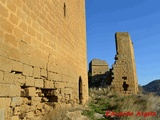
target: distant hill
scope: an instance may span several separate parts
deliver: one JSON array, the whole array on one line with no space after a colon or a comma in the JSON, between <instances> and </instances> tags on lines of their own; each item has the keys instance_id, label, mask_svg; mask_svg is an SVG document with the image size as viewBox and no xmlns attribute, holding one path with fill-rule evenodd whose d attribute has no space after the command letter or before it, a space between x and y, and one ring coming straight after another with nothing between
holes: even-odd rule
<instances>
[{"instance_id":1,"label":"distant hill","mask_svg":"<svg viewBox=\"0 0 160 120\"><path fill-rule=\"evenodd\" d=\"M158 95L160 95L160 79L156 80L155 80L151 82L146 85L142 86L143 89L145 93L148 92L153 92L157 94Z\"/></svg>"}]
</instances>

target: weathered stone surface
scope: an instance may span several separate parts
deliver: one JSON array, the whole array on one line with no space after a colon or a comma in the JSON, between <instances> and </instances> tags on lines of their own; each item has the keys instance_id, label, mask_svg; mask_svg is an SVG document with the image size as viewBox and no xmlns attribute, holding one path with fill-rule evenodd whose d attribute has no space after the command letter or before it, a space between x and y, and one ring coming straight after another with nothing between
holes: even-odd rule
<instances>
[{"instance_id":1,"label":"weathered stone surface","mask_svg":"<svg viewBox=\"0 0 160 120\"><path fill-rule=\"evenodd\" d=\"M11 100L11 106L14 107L18 105L19 107L23 102L23 98L21 97L12 97Z\"/></svg>"},{"instance_id":2,"label":"weathered stone surface","mask_svg":"<svg viewBox=\"0 0 160 120\"><path fill-rule=\"evenodd\" d=\"M44 87L44 83L43 79L35 79L35 87L38 87L43 88Z\"/></svg>"},{"instance_id":3,"label":"weathered stone surface","mask_svg":"<svg viewBox=\"0 0 160 120\"><path fill-rule=\"evenodd\" d=\"M13 84L15 82L14 79L14 73L9 73L5 72L4 76L3 83Z\"/></svg>"},{"instance_id":4,"label":"weathered stone surface","mask_svg":"<svg viewBox=\"0 0 160 120\"><path fill-rule=\"evenodd\" d=\"M11 120L19 120L19 116L13 116L12 115Z\"/></svg>"},{"instance_id":5,"label":"weathered stone surface","mask_svg":"<svg viewBox=\"0 0 160 120\"><path fill-rule=\"evenodd\" d=\"M113 76L113 82L111 83L112 87L112 90L117 92L121 94L137 94L138 90L138 83L137 79L136 70L134 54L133 44L128 33L126 32L119 32L115 34L116 40L116 51L117 53L115 57L115 63L112 68Z\"/></svg>"},{"instance_id":6,"label":"weathered stone surface","mask_svg":"<svg viewBox=\"0 0 160 120\"><path fill-rule=\"evenodd\" d=\"M35 86L35 81L33 77L26 77L26 78L25 82L26 80L25 86Z\"/></svg>"},{"instance_id":7,"label":"weathered stone surface","mask_svg":"<svg viewBox=\"0 0 160 120\"><path fill-rule=\"evenodd\" d=\"M33 67L28 65L25 65L24 63L23 70L23 75L29 76L33 76Z\"/></svg>"},{"instance_id":8,"label":"weathered stone surface","mask_svg":"<svg viewBox=\"0 0 160 120\"><path fill-rule=\"evenodd\" d=\"M40 73L41 77L43 77L47 78L47 70L43 69L41 69Z\"/></svg>"},{"instance_id":9,"label":"weathered stone surface","mask_svg":"<svg viewBox=\"0 0 160 120\"><path fill-rule=\"evenodd\" d=\"M0 98L0 108L9 107L11 102L11 98Z\"/></svg>"},{"instance_id":10,"label":"weathered stone surface","mask_svg":"<svg viewBox=\"0 0 160 120\"><path fill-rule=\"evenodd\" d=\"M34 77L36 78L40 78L40 68L36 67L34 67Z\"/></svg>"},{"instance_id":11,"label":"weathered stone surface","mask_svg":"<svg viewBox=\"0 0 160 120\"><path fill-rule=\"evenodd\" d=\"M35 97L36 95L36 91L35 87L28 87L25 89L26 95L27 96Z\"/></svg>"},{"instance_id":12,"label":"weathered stone surface","mask_svg":"<svg viewBox=\"0 0 160 120\"><path fill-rule=\"evenodd\" d=\"M11 71L17 73L22 73L23 69L23 64L19 62L13 61L11 61Z\"/></svg>"},{"instance_id":13,"label":"weathered stone surface","mask_svg":"<svg viewBox=\"0 0 160 120\"><path fill-rule=\"evenodd\" d=\"M4 57L0 56L0 70L8 72L11 72L11 60L8 59Z\"/></svg>"},{"instance_id":14,"label":"weathered stone surface","mask_svg":"<svg viewBox=\"0 0 160 120\"><path fill-rule=\"evenodd\" d=\"M3 71L0 71L0 84L3 80L4 76L3 73L4 75Z\"/></svg>"},{"instance_id":15,"label":"weathered stone surface","mask_svg":"<svg viewBox=\"0 0 160 120\"><path fill-rule=\"evenodd\" d=\"M50 1L37 1L31 0L27 1L23 0L2 0L0 3L0 11L2 11L0 14L1 18L0 33L0 98L8 98L12 100L9 107L8 104L5 109L0 109L0 120L21 119L29 119L40 120L40 116L48 112L48 111L41 107L44 103L41 101L37 101L33 102L31 97L44 97L43 102L51 106L50 109L54 107L52 104L55 102L59 102L68 103L69 100L77 104L80 100L86 103L88 99L88 89L87 72L86 45L86 40L85 17L85 0L80 1L76 0L67 1L65 2L56 0L56 1L48 0ZM83 91L83 97L79 97L79 91L78 87L82 87L83 86L87 87ZM64 5L71 5L68 10L64 9ZM61 88L68 88L62 95ZM81 80L83 84L79 84L80 78L82 78ZM73 91L77 91L71 96ZM64 95L66 92L66 99ZM69 9L73 9L70 12ZM37 116L35 119L35 114Z\"/></svg>"},{"instance_id":16,"label":"weathered stone surface","mask_svg":"<svg viewBox=\"0 0 160 120\"><path fill-rule=\"evenodd\" d=\"M14 96L20 97L21 91L21 87L17 84L11 84L10 87L10 96L16 97Z\"/></svg>"},{"instance_id":17,"label":"weathered stone surface","mask_svg":"<svg viewBox=\"0 0 160 120\"><path fill-rule=\"evenodd\" d=\"M4 108L0 108L0 120L5 120L5 114L4 116L5 112L5 109Z\"/></svg>"},{"instance_id":18,"label":"weathered stone surface","mask_svg":"<svg viewBox=\"0 0 160 120\"><path fill-rule=\"evenodd\" d=\"M18 116L19 114L20 116L20 108L21 110L20 106L18 106L14 108L13 114Z\"/></svg>"},{"instance_id":19,"label":"weathered stone surface","mask_svg":"<svg viewBox=\"0 0 160 120\"><path fill-rule=\"evenodd\" d=\"M51 89L55 88L54 82L52 81L44 80L44 88L53 88Z\"/></svg>"},{"instance_id":20,"label":"weathered stone surface","mask_svg":"<svg viewBox=\"0 0 160 120\"><path fill-rule=\"evenodd\" d=\"M26 82L26 80L25 76L24 76L21 74L15 74L15 83L19 83L22 87ZM28 84L28 83L27 82L27 84Z\"/></svg>"},{"instance_id":21,"label":"weathered stone surface","mask_svg":"<svg viewBox=\"0 0 160 120\"><path fill-rule=\"evenodd\" d=\"M0 96L4 96L2 97L7 96L7 97L10 96L20 96L20 90L21 92L20 87L19 85L10 84L12 85L8 84L0 84L0 88L1 88L0 92Z\"/></svg>"},{"instance_id":22,"label":"weathered stone surface","mask_svg":"<svg viewBox=\"0 0 160 120\"><path fill-rule=\"evenodd\" d=\"M0 88L1 88L0 92L0 96L5 97L5 96L9 96L10 94L10 90L9 92L10 88L10 85L8 84L0 84Z\"/></svg>"}]
</instances>

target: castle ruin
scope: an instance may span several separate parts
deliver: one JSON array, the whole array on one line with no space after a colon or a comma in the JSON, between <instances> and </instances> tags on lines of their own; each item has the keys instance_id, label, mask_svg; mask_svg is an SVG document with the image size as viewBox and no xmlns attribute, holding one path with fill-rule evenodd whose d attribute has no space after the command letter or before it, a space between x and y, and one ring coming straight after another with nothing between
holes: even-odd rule
<instances>
[{"instance_id":1,"label":"castle ruin","mask_svg":"<svg viewBox=\"0 0 160 120\"><path fill-rule=\"evenodd\" d=\"M137 79L136 70L134 54L133 44L131 40L128 32L118 32L115 34L116 44L116 51L115 62L113 66L112 67L112 74L113 72L111 86L113 91L115 91L121 94L137 94L138 90L138 83Z\"/></svg>"},{"instance_id":2,"label":"castle ruin","mask_svg":"<svg viewBox=\"0 0 160 120\"><path fill-rule=\"evenodd\" d=\"M110 87L111 91L124 95L131 94L137 94L138 90L138 85L136 71L135 61L134 57L134 53L133 44L130 38L129 33L125 32L118 32L115 34L116 44L116 51L115 62L110 70L107 69L106 62L104 65L104 61L100 60L96 60L95 64L91 64L95 59L90 63L90 71L92 75L92 82L94 82L96 77L96 80L99 82L95 82L101 84L107 83L105 84ZM103 78L103 82L105 78L105 82L103 83L99 83L102 82L101 78L104 76L108 76L104 78ZM98 72L103 71L102 74Z\"/></svg>"},{"instance_id":3,"label":"castle ruin","mask_svg":"<svg viewBox=\"0 0 160 120\"><path fill-rule=\"evenodd\" d=\"M87 67L86 44L86 32L85 9L85 0L1 0L0 3L0 120L17 120L21 119L30 120L28 119L40 120L39 116L43 115L49 112L51 107L61 104L78 104L80 103L85 104L88 99L88 90Z\"/></svg>"},{"instance_id":4,"label":"castle ruin","mask_svg":"<svg viewBox=\"0 0 160 120\"><path fill-rule=\"evenodd\" d=\"M93 59L89 64L89 86L92 87L92 86L96 87L105 86L106 79L108 78L109 68L109 67L106 61L104 60L97 59Z\"/></svg>"},{"instance_id":5,"label":"castle ruin","mask_svg":"<svg viewBox=\"0 0 160 120\"><path fill-rule=\"evenodd\" d=\"M98 59L94 59L90 62L89 66L89 70L92 75L92 76L104 74L109 70L108 63L107 65L106 61Z\"/></svg>"}]
</instances>

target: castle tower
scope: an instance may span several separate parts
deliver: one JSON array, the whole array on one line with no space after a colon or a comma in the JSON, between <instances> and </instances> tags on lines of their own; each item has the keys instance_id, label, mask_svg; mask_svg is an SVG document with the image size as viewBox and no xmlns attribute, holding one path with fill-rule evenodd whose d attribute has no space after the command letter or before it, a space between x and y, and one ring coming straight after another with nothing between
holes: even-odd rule
<instances>
[{"instance_id":1,"label":"castle tower","mask_svg":"<svg viewBox=\"0 0 160 120\"><path fill-rule=\"evenodd\" d=\"M54 105L63 104L63 107L73 104L86 103L88 99L88 86L86 44L86 29L85 6L85 0L0 0L0 120L16 120L23 116L23 119L35 119L33 118L26 118L27 116L31 117L30 114L35 114L36 118L41 115L47 113L47 108L51 108L51 104ZM35 107L39 105L39 108ZM28 108L29 110L23 108Z\"/></svg>"},{"instance_id":2,"label":"castle tower","mask_svg":"<svg viewBox=\"0 0 160 120\"><path fill-rule=\"evenodd\" d=\"M109 68L107 62L104 60L97 59L93 59L89 64L89 72L91 76L91 78L89 78L89 82L90 80L89 84L94 87L98 87L106 84L103 83L106 82L107 74L108 76Z\"/></svg>"},{"instance_id":3,"label":"castle tower","mask_svg":"<svg viewBox=\"0 0 160 120\"><path fill-rule=\"evenodd\" d=\"M92 76L104 74L108 71L109 71L109 68L107 62L103 60L97 59L93 59L90 63L89 65L90 71L92 75Z\"/></svg>"},{"instance_id":4,"label":"castle tower","mask_svg":"<svg viewBox=\"0 0 160 120\"><path fill-rule=\"evenodd\" d=\"M112 68L112 70L113 76L112 74L113 79L111 84L112 90L117 92L121 94L137 94L138 90L138 86L137 79L136 70L134 54L133 44L129 35L129 33L125 32L118 32L115 34L116 44L116 51L115 62Z\"/></svg>"}]
</instances>

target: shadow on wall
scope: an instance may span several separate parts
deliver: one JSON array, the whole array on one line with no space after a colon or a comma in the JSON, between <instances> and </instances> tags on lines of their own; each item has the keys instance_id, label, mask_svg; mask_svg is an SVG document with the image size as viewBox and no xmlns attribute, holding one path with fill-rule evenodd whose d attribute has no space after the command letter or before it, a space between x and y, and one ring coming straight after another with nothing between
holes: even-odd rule
<instances>
[{"instance_id":1,"label":"shadow on wall","mask_svg":"<svg viewBox=\"0 0 160 120\"><path fill-rule=\"evenodd\" d=\"M102 87L110 86L112 81L112 79L111 75L112 75L111 71L107 71L107 72L103 74L99 74L92 76L90 72L88 72L89 87L89 88Z\"/></svg>"}]
</instances>

